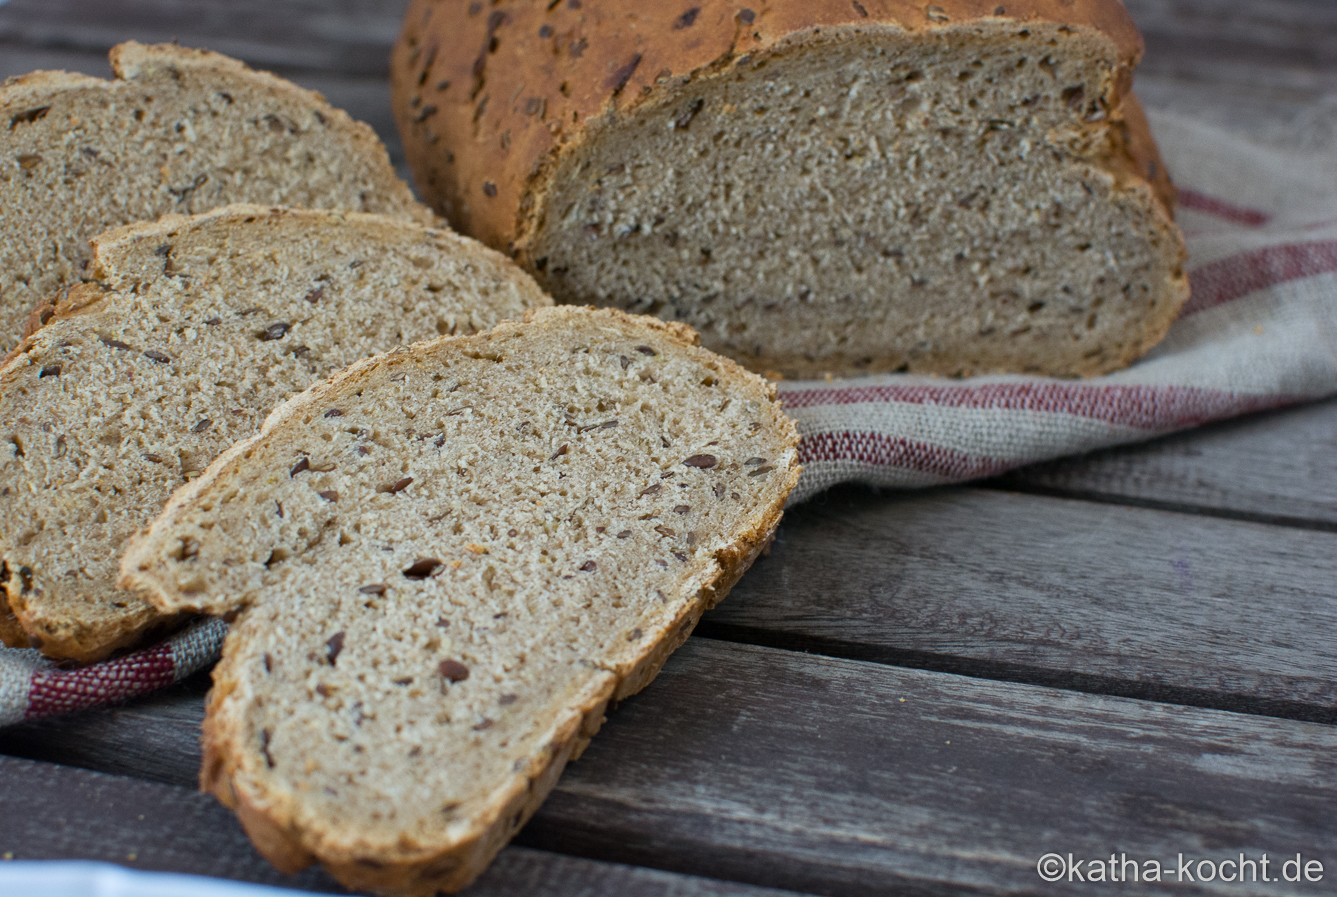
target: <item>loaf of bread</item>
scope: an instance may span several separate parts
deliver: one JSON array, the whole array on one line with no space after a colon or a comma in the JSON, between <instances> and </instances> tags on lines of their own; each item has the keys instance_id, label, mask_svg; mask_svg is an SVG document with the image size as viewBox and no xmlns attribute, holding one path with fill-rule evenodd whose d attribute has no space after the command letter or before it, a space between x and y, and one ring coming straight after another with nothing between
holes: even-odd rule
<instances>
[{"instance_id":1,"label":"loaf of bread","mask_svg":"<svg viewBox=\"0 0 1337 897\"><path fill-rule=\"evenodd\" d=\"M174 488L198 476L220 451L255 432L277 403L357 359L440 334L476 332L550 302L532 280L503 257L464 237L387 216L235 205L194 217L174 216L115 230L93 239L92 283L77 286L44 315L53 316L0 370L0 636L11 646L37 646L51 656L91 661L138 640L169 619L114 584L124 539L154 518ZM265 512L284 516L282 505Z\"/></svg>"},{"instance_id":2,"label":"loaf of bread","mask_svg":"<svg viewBox=\"0 0 1337 897\"><path fill-rule=\"evenodd\" d=\"M6 236L0 244L0 355L16 346L22 321L33 307L61 286L88 276L89 238L109 228L172 213L196 213L234 202L385 213L432 225L434 217L395 175L383 146L370 128L327 104L319 95L215 53L131 42L111 49L114 82L65 72L38 72L6 81L0 88L0 216Z\"/></svg>"},{"instance_id":3,"label":"loaf of bread","mask_svg":"<svg viewBox=\"0 0 1337 897\"><path fill-rule=\"evenodd\" d=\"M697 346L689 328L608 310L559 307L478 335L420 344L359 363L277 408L257 435L229 449L198 479L177 492L147 532L134 538L122 564L123 582L143 591L162 612L237 613L207 708L203 785L233 809L260 851L285 871L319 861L348 887L400 895L430 895L466 885L528 818L601 724L604 706L647 685L707 608L721 599L770 539L797 476L797 433L766 381Z\"/></svg>"},{"instance_id":4,"label":"loaf of bread","mask_svg":"<svg viewBox=\"0 0 1337 897\"><path fill-rule=\"evenodd\" d=\"M1172 221L1173 192L1130 87L1142 40L1119 0L771 0L692 0L664 5L628 1L463 3L412 0L392 60L394 109L418 185L431 203L461 230L514 255L559 302L590 302L682 320L700 331L704 344L753 368L800 376L905 370L960 375L994 371L1093 376L1127 364L1161 339L1187 295L1182 238Z\"/></svg>"}]
</instances>

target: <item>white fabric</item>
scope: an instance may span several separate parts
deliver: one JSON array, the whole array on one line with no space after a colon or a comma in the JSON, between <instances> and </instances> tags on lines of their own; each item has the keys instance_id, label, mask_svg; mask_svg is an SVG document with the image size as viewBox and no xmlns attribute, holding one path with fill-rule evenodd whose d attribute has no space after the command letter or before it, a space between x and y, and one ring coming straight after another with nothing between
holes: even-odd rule
<instances>
[{"instance_id":1,"label":"white fabric","mask_svg":"<svg viewBox=\"0 0 1337 897\"><path fill-rule=\"evenodd\" d=\"M1163 343L1128 369L1083 381L1006 375L953 380L913 375L888 375L828 382L794 381L780 383L780 392L803 437L800 454L805 470L791 505L844 480L891 487L922 487L992 475L1025 464L1149 438L1217 419L1332 395L1337 391L1337 177L1337 153L1306 155L1259 146L1182 117L1160 114L1151 119L1165 161L1181 193L1177 220L1185 232L1193 296Z\"/></svg>"},{"instance_id":2,"label":"white fabric","mask_svg":"<svg viewBox=\"0 0 1337 897\"><path fill-rule=\"evenodd\" d=\"M310 892L189 875L135 871L111 864L79 861L0 861L0 895L7 897L296 897Z\"/></svg>"}]
</instances>

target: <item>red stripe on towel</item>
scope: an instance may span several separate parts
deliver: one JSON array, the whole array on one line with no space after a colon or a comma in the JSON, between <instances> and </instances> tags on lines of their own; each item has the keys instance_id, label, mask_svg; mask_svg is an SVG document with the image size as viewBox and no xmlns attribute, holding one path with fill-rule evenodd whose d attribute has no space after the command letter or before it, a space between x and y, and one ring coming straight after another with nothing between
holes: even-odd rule
<instances>
[{"instance_id":1,"label":"red stripe on towel","mask_svg":"<svg viewBox=\"0 0 1337 897\"><path fill-rule=\"evenodd\" d=\"M874 402L887 402L978 409L1020 410L1067 414L1104 421L1110 424L1159 431L1193 426L1226 416L1275 407L1297 401L1300 397L1240 394L1179 386L1094 386L1058 381L1032 383L1008 383L971 386L905 385L792 390L782 391L784 406L789 409Z\"/></svg>"},{"instance_id":2,"label":"red stripe on towel","mask_svg":"<svg viewBox=\"0 0 1337 897\"><path fill-rule=\"evenodd\" d=\"M1181 311L1181 318L1290 281L1337 271L1337 241L1321 241L1269 247L1229 257L1208 264L1190 273L1192 295Z\"/></svg>"},{"instance_id":3,"label":"red stripe on towel","mask_svg":"<svg viewBox=\"0 0 1337 897\"><path fill-rule=\"evenodd\" d=\"M835 433L823 433L805 437L800 444L798 454L800 463L805 465L824 462L852 462L874 467L891 467L918 471L952 481L991 476L1017 466L1019 462L972 456L936 445L873 432L846 431Z\"/></svg>"},{"instance_id":4,"label":"red stripe on towel","mask_svg":"<svg viewBox=\"0 0 1337 897\"><path fill-rule=\"evenodd\" d=\"M1224 200L1186 188L1179 188L1177 192L1178 205L1183 208L1210 215L1234 223L1252 227L1263 227L1272 220L1272 215L1262 211L1232 204Z\"/></svg>"},{"instance_id":5,"label":"red stripe on towel","mask_svg":"<svg viewBox=\"0 0 1337 897\"><path fill-rule=\"evenodd\" d=\"M31 719L120 701L165 687L174 681L175 660L170 644L164 643L150 649L136 652L127 656L80 669L67 671L57 669L36 671L32 677L26 718Z\"/></svg>"}]
</instances>

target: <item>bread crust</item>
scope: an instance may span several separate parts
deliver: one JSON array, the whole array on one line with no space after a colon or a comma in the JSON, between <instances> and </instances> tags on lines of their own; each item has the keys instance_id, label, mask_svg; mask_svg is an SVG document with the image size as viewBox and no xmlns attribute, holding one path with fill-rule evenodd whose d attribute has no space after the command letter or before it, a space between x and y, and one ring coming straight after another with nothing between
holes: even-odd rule
<instances>
[{"instance_id":1,"label":"bread crust","mask_svg":"<svg viewBox=\"0 0 1337 897\"><path fill-rule=\"evenodd\" d=\"M20 622L10 606L5 589L0 586L0 643L12 648L31 648L27 635L24 631ZM0 583L8 579L8 571L0 565Z\"/></svg>"},{"instance_id":2,"label":"bread crust","mask_svg":"<svg viewBox=\"0 0 1337 897\"><path fill-rule=\"evenodd\" d=\"M46 293L87 276L86 240L104 228L170 212L199 211L237 199L325 204L389 214L431 227L440 223L396 175L384 147L370 126L329 105L321 95L217 53L165 44L147 45L129 41L112 48L109 55L115 78L108 80L60 71L38 71L0 83L0 144L33 167L32 175L56 193L46 214L23 219L10 264L19 259L22 275L10 273L0 286L0 351L12 348L25 324L20 316ZM302 200L307 182L298 175L300 164L292 161L292 175L275 178L230 171L231 162L219 162L218 150L249 152L256 148L231 125L188 135L190 149L179 157L169 153L162 166L137 167L132 174L117 172L106 151L142 152L135 128L145 112L134 108L146 97L168 112L199 107L207 98L224 97L231 107L234 93L255 101L235 106L227 115L229 122L270 120L269 130L284 126L275 112L306 124L289 124L290 140L306 140L302 127L319 128L317 137L342 164L338 198L319 202ZM16 202L37 201L25 183L26 166L20 179L9 178L4 195ZM42 181L56 165L64 165L66 187ZM151 123L148 137L159 142L169 139L170 121L157 131ZM186 173L196 183L174 189L168 179ZM90 196L88 186L95 177L100 193ZM80 210L77 222L64 211L77 206ZM81 137L99 145L78 147Z\"/></svg>"},{"instance_id":3,"label":"bread crust","mask_svg":"<svg viewBox=\"0 0 1337 897\"><path fill-rule=\"evenodd\" d=\"M758 510L750 524L713 558L715 568L671 619L652 632L616 667L604 667L563 711L538 742L547 746L494 790L485 813L471 820L467 831L374 854L373 845L330 844L316 831L301 827L293 799L267 790L241 721L229 708L228 696L247 687L243 674L229 660L241 654L237 629L229 636L210 697L204 727L201 787L235 810L256 847L279 868L291 873L317 860L347 887L369 889L384 894L426 895L459 889L470 883L539 806L555 784L567 762L578 758L601 725L607 704L634 694L654 679L668 657L690 634L703 612L719 602L771 540L782 516L784 499L796 483L801 469L796 461L789 466L771 504ZM413 351L428 355L442 340L362 361L276 408L258 434L235 445L214 461L200 478L179 488L150 529L135 536L122 562L121 584L141 591L161 609L197 608L219 613L236 605L235 597L214 605L174 587L175 580L163 567L157 533L168 539L172 520L211 487L222 482L270 432L363 387ZM683 346L697 346L697 334L684 325L602 309L593 313L613 322L634 321ZM722 378L755 391L760 386L769 400L776 401L776 387L729 361ZM586 309L563 307L528 312L525 321L556 320L588 313ZM796 427L786 418L785 447L796 450L799 441Z\"/></svg>"},{"instance_id":4,"label":"bread crust","mask_svg":"<svg viewBox=\"0 0 1337 897\"><path fill-rule=\"evenodd\" d=\"M167 215L154 222L141 222L114 228L92 239L92 273L98 280L70 285L43 301L29 316L24 340L0 364L0 390L7 388L35 360L26 356L40 349L43 327L103 311L107 301L118 294L108 286L136 280L131 273L117 270L124 261L136 255L136 243L154 247L180 230L239 227L256 218L296 220L301 227L313 229L350 222L376 238L380 245L402 242L404 232L450 241L454 253L497 271L530 294L533 301L549 302L525 274L498 253L443 227L425 228L397 217L354 212L276 208L251 204L232 204L195 216ZM0 580L0 641L11 647L37 647L50 657L87 663L101 660L117 650L135 646L182 623L178 614L160 615L147 606L127 607L110 616L79 617L66 608L30 600L19 571L0 566L6 573ZM10 548L0 538L0 549Z\"/></svg>"},{"instance_id":5,"label":"bread crust","mask_svg":"<svg viewBox=\"0 0 1337 897\"><path fill-rule=\"evenodd\" d=\"M0 642L11 648L37 648L50 657L88 663L104 659L116 650L134 645L146 635L144 626L125 626L126 621L109 627L48 618L25 601L21 571L10 571L7 565L0 563ZM10 371L24 364L23 356L33 347L35 333L44 324L95 311L105 298L105 292L98 284L76 284L66 287L58 296L50 297L33 310L25 326L23 341L0 361L0 385L5 382ZM150 631L157 633L165 631L169 626L159 624ZM152 615L146 615L145 626L152 622Z\"/></svg>"},{"instance_id":6,"label":"bread crust","mask_svg":"<svg viewBox=\"0 0 1337 897\"><path fill-rule=\"evenodd\" d=\"M317 108L335 131L344 135L357 147L360 156L383 162L384 174L376 188L386 196L397 215L427 226L440 226L435 216L415 200L407 184L394 175L387 151L369 124L354 119L346 112L330 105L322 94L308 90L266 71L253 69L240 61L216 52L181 47L174 44L144 44L129 40L109 50L109 58L116 81L108 82L92 79L109 89L162 70L173 72L189 69L245 79L262 86L273 93Z\"/></svg>"},{"instance_id":7,"label":"bread crust","mask_svg":"<svg viewBox=\"0 0 1337 897\"><path fill-rule=\"evenodd\" d=\"M724 73L739 61L798 48L825 35L881 29L898 35L969 30L981 24L1025 27L1039 22L1062 25L1106 43L1115 69L1108 107L1115 118L1143 52L1142 38L1119 0L1022 0L1002 3L980 0L948 0L928 5L908 0L778 0L745 12L735 0L706 0L686 11L677 7L626 3L558 5L508 1L482 7L412 0L391 58L392 105L414 175L426 200L460 229L497 248L517 253L521 262L557 158L578 148L590 137L592 122L676 97L691 81Z\"/></svg>"},{"instance_id":8,"label":"bread crust","mask_svg":"<svg viewBox=\"0 0 1337 897\"><path fill-rule=\"evenodd\" d=\"M1090 377L1126 366L1162 339L1188 295L1182 240L1173 222L1174 192L1131 87L1143 42L1120 0L1025 0L1016 4L959 0L932 4L895 0L851 3L840 0L783 0L749 9L712 0L684 9L619 3L581 6L501 2L484 8L413 0L392 56L393 107L417 182L427 200L461 229L510 254L544 284L544 253L538 246L560 172L577 167L604 131L681 101L694 82L728 77L745 65L874 34L896 43L917 35L1002 37L1042 26L1050 36L1064 32L1108 71L1101 86L1100 111L1069 137L1085 148L1074 163L1090 165L1114 176L1121 199L1147 208L1165 245L1171 281L1155 310L1101 353L1053 362L1021 352L1017 357L949 351L941 356L888 348L871 361L861 352L847 358L826 350L811 356L749 354L745 361L753 370L781 370L792 376L912 370L961 376L1009 371ZM442 50L461 46L479 51L459 53Z\"/></svg>"}]
</instances>

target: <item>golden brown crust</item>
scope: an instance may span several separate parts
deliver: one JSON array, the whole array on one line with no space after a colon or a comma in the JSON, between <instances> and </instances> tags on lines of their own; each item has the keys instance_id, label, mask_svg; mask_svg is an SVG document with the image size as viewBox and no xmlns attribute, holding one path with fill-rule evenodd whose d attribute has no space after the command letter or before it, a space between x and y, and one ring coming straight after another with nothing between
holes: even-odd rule
<instances>
[{"instance_id":1,"label":"golden brown crust","mask_svg":"<svg viewBox=\"0 0 1337 897\"><path fill-rule=\"evenodd\" d=\"M413 0L392 55L392 105L418 185L427 199L458 228L497 248L509 249L524 230L545 170L551 170L554 156L574 148L585 139L588 121L614 109L622 113L742 57L779 51L829 30L880 27L913 33L969 28L976 23L1011 24L1050 23L1095 31L1110 41L1114 79L1108 105L1116 110L1143 52L1142 39L1119 0L943 0L935 5L908 0L780 0L752 5L746 0L703 0L691 5L500 2L486 5Z\"/></svg>"},{"instance_id":2,"label":"golden brown crust","mask_svg":"<svg viewBox=\"0 0 1337 897\"><path fill-rule=\"evenodd\" d=\"M0 643L12 648L30 648L31 644L18 619L10 607L7 596L7 591L4 587L4 581L8 579L8 571L0 564Z\"/></svg>"},{"instance_id":3,"label":"golden brown crust","mask_svg":"<svg viewBox=\"0 0 1337 897\"><path fill-rule=\"evenodd\" d=\"M102 620L91 623L66 618L53 619L26 605L20 596L10 593L8 604L13 619L19 626L25 645L4 641L12 647L38 647L46 657L84 663L101 662L122 649L132 648L151 642L171 631L185 620L181 616L165 617L152 613L148 607L133 617L120 618L113 622Z\"/></svg>"},{"instance_id":4,"label":"golden brown crust","mask_svg":"<svg viewBox=\"0 0 1337 897\"><path fill-rule=\"evenodd\" d=\"M143 644L176 627L183 619L177 615L163 616L138 602L110 613L105 605L96 612L57 604L26 592L21 577L15 573L0 580L0 640L13 647L39 647L47 656L87 663L102 660L119 650ZM312 229L350 221L367 230L369 244L401 241L405 232L449 238L455 251L504 272L509 279L525 282L536 297L547 303L526 275L499 254L445 228L425 229L399 218L354 212L275 208L250 204L232 204L195 216L167 215L153 222L140 222L114 228L92 238L93 253L91 271L119 288L128 276L118 269L127 257L133 257L135 243L154 245L164 236L185 228L217 226L242 226L258 217L291 218ZM40 328L103 310L105 301L116 294L99 282L71 284L42 302L30 316L24 341L0 364L0 388L8 388L15 375L51 347L41 345Z\"/></svg>"},{"instance_id":5,"label":"golden brown crust","mask_svg":"<svg viewBox=\"0 0 1337 897\"><path fill-rule=\"evenodd\" d=\"M24 599L22 580L18 575L9 575L6 568L0 580L0 639L6 646L18 648L39 648L48 657L82 663L94 663L104 660L118 650L133 646L170 630L177 622L174 617L164 621L147 612L139 621L121 620L112 625L95 625L67 619L52 620L30 607ZM0 383L10 364L23 364L20 360L35 344L35 334L46 324L94 311L108 294L99 284L81 284L68 285L57 295L46 298L33 311L25 324L22 342L0 361ZM160 625L152 625L156 618Z\"/></svg>"},{"instance_id":6,"label":"golden brown crust","mask_svg":"<svg viewBox=\"0 0 1337 897\"><path fill-rule=\"evenodd\" d=\"M37 607L31 607L26 599L22 578L16 574L0 578L0 640L9 646L38 648L48 657L85 663L100 662L121 649L132 647L169 631L181 621L179 617L162 618L145 605L142 613L111 621L100 619L94 622L75 620L63 615L53 618ZM23 356L36 345L36 332L47 324L96 311L108 294L99 284L72 284L41 303L29 317L22 342L0 362L0 383L4 383L6 370L23 364Z\"/></svg>"},{"instance_id":7,"label":"golden brown crust","mask_svg":"<svg viewBox=\"0 0 1337 897\"><path fill-rule=\"evenodd\" d=\"M1175 223L1176 191L1163 164L1144 112L1136 96L1129 91L1111 117L1112 157L1104 160L1107 168L1124 181L1124 189L1150 193L1158 230L1177 251L1169 287L1170 298L1159 307L1156 314L1146 316L1137 339L1129 341L1121 354L1096 360L1087 368L1077 372L1078 376L1089 377L1103 375L1131 364L1164 339L1190 294L1190 283L1183 267L1187 259L1187 251L1178 227Z\"/></svg>"},{"instance_id":8,"label":"golden brown crust","mask_svg":"<svg viewBox=\"0 0 1337 897\"><path fill-rule=\"evenodd\" d=\"M302 88L292 82L265 71L252 69L240 61L212 51L180 47L174 44L146 44L130 41L112 47L108 56L117 81L99 83L108 88L163 70L175 72L184 69L195 69L247 80L263 86L274 94L316 108L337 134L342 134L362 157L379 161L383 168L374 187L381 195L385 213L401 216L427 226L440 225L433 214L414 199L407 185L394 174L386 149L370 126L354 119L343 110L331 106L320 93Z\"/></svg>"},{"instance_id":9,"label":"golden brown crust","mask_svg":"<svg viewBox=\"0 0 1337 897\"><path fill-rule=\"evenodd\" d=\"M94 310L93 306L105 298L106 292L100 285L92 283L67 284L58 294L49 296L40 302L30 314L25 324L23 332L24 342L10 356L19 354L32 344L29 339L42 327L56 320L61 320Z\"/></svg>"},{"instance_id":10,"label":"golden brown crust","mask_svg":"<svg viewBox=\"0 0 1337 897\"><path fill-rule=\"evenodd\" d=\"M1144 45L1120 0L1026 0L1014 3L949 0L936 4L898 0L783 0L752 5L746 0L704 0L679 7L638 4L543 4L506 0L488 5L413 0L392 56L393 107L418 184L430 203L462 230L506 252L541 279L541 252L530 248L543 229L558 176L616 124L678 100L694 81L725 76L747 63L874 34L896 43L916 34L963 35L1010 39L1015 34L1071 35L1076 51L1098 62L1102 76L1097 108L1104 113L1087 119L1069 134L1077 161L1100 166L1115 176L1124 203L1150 201L1169 255L1183 242L1173 224L1174 192L1130 86ZM783 369L792 375L818 376L828 370L892 371L901 367L960 375L1006 371L1072 376L1095 376L1130 364L1164 335L1187 294L1187 281L1176 271L1166 295L1146 321L1095 357L1056 367L1036 358L962 357L958 351L935 361L920 354L898 359L891 350L874 360L821 355L805 373L801 357L749 358L750 367Z\"/></svg>"},{"instance_id":11,"label":"golden brown crust","mask_svg":"<svg viewBox=\"0 0 1337 897\"><path fill-rule=\"evenodd\" d=\"M1120 110L1124 132L1120 136L1129 164L1128 171L1149 184L1168 217L1173 220L1177 202L1176 190L1163 163L1143 109L1135 94L1129 93L1125 97Z\"/></svg>"},{"instance_id":12,"label":"golden brown crust","mask_svg":"<svg viewBox=\"0 0 1337 897\"><path fill-rule=\"evenodd\" d=\"M531 759L522 779L517 781L472 839L409 861L379 861L370 866L366 857L318 857L306 849L290 808L255 794L237 779L245 751L239 732L223 730L214 714L223 697L240 684L224 663L218 667L203 730L204 755L200 787L234 810L253 845L279 870L290 875L318 861L347 888L381 893L426 895L460 890L472 882L516 832L529 820L552 790L568 762L578 759L602 725L607 705L634 695L655 679L670 655L686 641L703 613L719 603L772 539L783 513L778 505L758 527L744 535L729 553L717 557L722 566L715 580L704 588L665 631L667 637L646 646L645 651L565 716L545 741L555 748ZM796 465L790 472L789 488L796 483L800 469Z\"/></svg>"},{"instance_id":13,"label":"golden brown crust","mask_svg":"<svg viewBox=\"0 0 1337 897\"><path fill-rule=\"evenodd\" d=\"M54 190L54 198L38 202L42 213L25 215L11 241L8 276L0 279L0 350L10 350L22 329L27 336L33 327L21 317L45 293L86 276L86 238L106 228L170 211L201 210L235 199L284 199L306 205L332 205L396 215L429 226L439 222L395 173L385 149L371 128L330 105L318 94L219 54L167 44L149 45L127 42L109 51L115 79L107 80L64 72L35 72L0 84L0 121L9 125L4 142L11 152L39 166L17 181L6 177L6 203ZM338 161L339 176L314 193L295 162L286 176L281 161L261 177L233 170L232 158L259 148L236 129L236 121L274 111L319 123L318 137ZM226 114L232 124L190 135L195 145L162 165L143 162L145 139L165 144L176 136L167 130L146 135L122 124L112 111L138 97L170 106L180 97L198 111L202 96L215 94L229 99L240 89L253 101ZM165 186L185 167L196 186L184 191ZM138 165L116 167L110 160L122 152L141 155ZM100 146L82 146L93 128ZM90 177L89 159L98 159L98 177ZM307 140L296 124L289 141ZM64 184L52 173L64 165Z\"/></svg>"},{"instance_id":14,"label":"golden brown crust","mask_svg":"<svg viewBox=\"0 0 1337 897\"><path fill-rule=\"evenodd\" d=\"M316 857L319 834L299 826L294 799L266 788L261 776L247 766L254 761L254 746L248 743L241 719L228 711L227 697L246 687L242 670L233 668L230 658L241 653L234 643L242 634L234 628L219 664L204 726L201 787L235 810L257 849L284 871L295 871L317 860L347 887L387 894L427 895L466 887L535 811L557 782L566 763L578 757L601 726L607 704L637 692L653 679L669 656L690 634L703 612L719 602L770 542L781 518L784 499L796 484L801 470L796 462L789 467L772 505L761 509L754 523L715 556L716 570L683 608L634 654L596 678L559 717L541 743L548 745L495 792L486 815L474 821L470 834L452 843L422 844L372 856L373 848L322 845ZM380 368L408 361L405 356L436 344L424 344L361 362L274 410L259 434L237 444L214 461L200 478L178 489L158 520L167 522L238 463L271 431L370 382ZM122 585L150 590L154 603L175 607L168 578L145 575L155 563L153 553L144 550L146 534L139 534L128 549L122 565ZM604 309L594 314L659 331L663 336L686 347L698 346L699 335L686 325ZM776 387L724 359L722 377L753 390L760 386L771 401L777 399ZM583 314L587 310L569 307L528 312L526 321ZM784 445L791 450L799 444L794 422L785 419Z\"/></svg>"}]
</instances>

